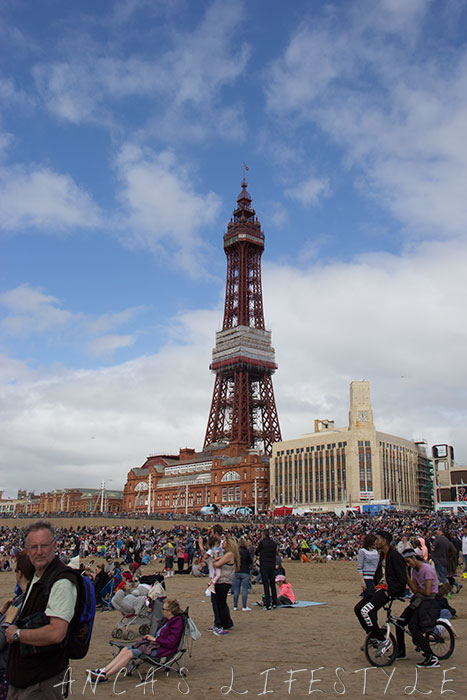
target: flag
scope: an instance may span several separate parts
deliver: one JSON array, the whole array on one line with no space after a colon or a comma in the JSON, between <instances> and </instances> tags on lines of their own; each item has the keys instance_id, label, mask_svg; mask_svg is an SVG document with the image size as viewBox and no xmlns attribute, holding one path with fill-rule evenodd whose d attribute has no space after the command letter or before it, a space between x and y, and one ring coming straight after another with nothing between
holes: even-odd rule
<instances>
[{"instance_id":1,"label":"flag","mask_svg":"<svg viewBox=\"0 0 467 700\"><path fill-rule=\"evenodd\" d=\"M248 166L244 163L243 162L243 166L246 171L250 171L249 170Z\"/></svg>"}]
</instances>

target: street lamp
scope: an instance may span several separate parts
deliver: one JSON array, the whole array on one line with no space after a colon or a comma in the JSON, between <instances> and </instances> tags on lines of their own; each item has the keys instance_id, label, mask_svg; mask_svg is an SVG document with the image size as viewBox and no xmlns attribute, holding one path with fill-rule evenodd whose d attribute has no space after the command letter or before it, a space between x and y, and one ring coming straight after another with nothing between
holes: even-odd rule
<instances>
[{"instance_id":1,"label":"street lamp","mask_svg":"<svg viewBox=\"0 0 467 700\"><path fill-rule=\"evenodd\" d=\"M151 511L151 507L152 489L152 475L153 474L149 473L148 482L148 497L147 514L149 515Z\"/></svg>"}]
</instances>

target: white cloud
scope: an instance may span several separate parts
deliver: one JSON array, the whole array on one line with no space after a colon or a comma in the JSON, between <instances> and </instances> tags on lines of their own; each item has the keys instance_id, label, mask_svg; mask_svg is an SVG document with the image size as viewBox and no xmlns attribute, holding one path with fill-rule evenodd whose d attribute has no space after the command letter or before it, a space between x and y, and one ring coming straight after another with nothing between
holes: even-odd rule
<instances>
[{"instance_id":1,"label":"white cloud","mask_svg":"<svg viewBox=\"0 0 467 700\"><path fill-rule=\"evenodd\" d=\"M305 207L317 204L322 197L329 195L329 179L320 179L312 176L292 187L286 188L285 193L287 196L298 201Z\"/></svg>"},{"instance_id":2,"label":"white cloud","mask_svg":"<svg viewBox=\"0 0 467 700\"><path fill-rule=\"evenodd\" d=\"M31 166L27 167L16 166L11 168L3 167L0 171L0 229L15 231L22 229L38 229L55 232L77 227L82 228L92 228L100 223L100 214L97 206L86 192L79 188L70 176L57 173L48 168Z\"/></svg>"},{"instance_id":3,"label":"white cloud","mask_svg":"<svg viewBox=\"0 0 467 700\"><path fill-rule=\"evenodd\" d=\"M97 317L88 319L87 326L90 333L95 334L105 333L112 329L120 327L122 324L126 324L145 309L144 305L127 309L114 313L103 314Z\"/></svg>"},{"instance_id":4,"label":"white cloud","mask_svg":"<svg viewBox=\"0 0 467 700\"><path fill-rule=\"evenodd\" d=\"M368 379L371 384L377 429L410 438L425 438L432 444L437 441L450 442L456 447L458 458L467 462L467 442L463 426L467 417L465 356L467 352L467 331L461 322L467 289L463 271L467 249L466 244L452 243L426 244L416 251L402 257L380 254L362 257L350 264L331 264L325 267L313 266L300 271L293 267L266 265L264 272L266 314L271 323L279 370L274 381L284 438L313 430L313 418L335 418L338 425L347 425L348 386L353 379Z\"/></svg>"},{"instance_id":5,"label":"white cloud","mask_svg":"<svg viewBox=\"0 0 467 700\"><path fill-rule=\"evenodd\" d=\"M314 418L334 418L339 426L347 425L349 383L353 380L369 379L377 429L404 437L454 444L458 463L467 462L467 440L464 429L467 416L465 357L467 353L467 330L462 322L466 289L464 268L467 246L453 243L428 243L403 257L381 254L362 256L349 264L339 263L300 269L290 266L264 264L263 271L265 309L279 368L273 380L283 437L288 439L313 430ZM208 370L216 330L222 321L222 308L211 311L202 309L177 316L168 330L169 342L157 354L97 371L52 371L34 379L18 366L19 375L14 382L14 364L7 371L0 412L4 461L9 467L4 484L12 491L26 483L31 488L42 489L69 485L97 486L101 479L113 479L112 487L122 487L130 467L141 465L149 453L178 451L180 446L202 447L214 380Z\"/></svg>"},{"instance_id":6,"label":"white cloud","mask_svg":"<svg viewBox=\"0 0 467 700\"><path fill-rule=\"evenodd\" d=\"M4 317L0 323L5 336L12 338L23 338L47 333L47 342L51 344L59 344L63 347L73 347L74 352L83 352L93 356L109 358L119 349L130 347L136 342L138 332L122 334L108 332L131 324L145 307L135 307L116 312L94 316L65 309L60 299L46 294L40 289L25 284L0 294L0 306L5 309Z\"/></svg>"},{"instance_id":7,"label":"white cloud","mask_svg":"<svg viewBox=\"0 0 467 700\"><path fill-rule=\"evenodd\" d=\"M30 377L32 373L30 368L26 363L7 356L0 353L0 384L8 384L11 382L16 382L19 380L23 380Z\"/></svg>"},{"instance_id":8,"label":"white cloud","mask_svg":"<svg viewBox=\"0 0 467 700\"><path fill-rule=\"evenodd\" d=\"M178 163L172 151L164 151L158 154L146 153L136 146L126 145L121 151L117 160L117 165L121 186L120 195L126 219L123 224L125 239L129 244L159 252L177 251L176 261L193 276L204 272L200 267L203 244L199 232L203 226L213 221L217 215L220 207L220 199L212 192L202 194L195 192L186 169Z\"/></svg>"},{"instance_id":9,"label":"white cloud","mask_svg":"<svg viewBox=\"0 0 467 700\"><path fill-rule=\"evenodd\" d=\"M174 31L172 25L166 29L163 16L159 23L155 19L155 29L164 35L164 42L155 42L150 53L144 50L121 58L122 31L128 31L117 24L112 26L115 32L103 51L101 43L88 36L81 36L78 43L72 38L63 44L64 56L53 63L37 64L33 72L39 92L47 108L60 119L76 124L99 123L107 127L114 126L114 107L121 108L121 102L136 97L148 99L147 115L150 119L155 113L159 138L162 130L176 138L203 138L214 130L229 138L240 138L244 136L244 123L241 108L235 104L221 103L220 91L238 79L245 68L249 52L245 45L239 44L236 29L243 16L243 3L226 4L219 1L210 4L198 24L190 31ZM160 48L168 42L171 46L162 53Z\"/></svg>"},{"instance_id":10,"label":"white cloud","mask_svg":"<svg viewBox=\"0 0 467 700\"><path fill-rule=\"evenodd\" d=\"M157 451L178 453L179 446L202 447L212 384L208 366L218 313L202 312L175 320L175 329L191 344L180 346L170 343L157 354L105 369L90 371L55 371L40 377L17 377L15 383L3 385L0 413L3 424L1 443L3 470L3 486L13 493L23 484L37 492L66 485L98 486L101 480L111 481L112 488L123 488L128 470L143 463L147 456ZM200 336L200 324L209 330Z\"/></svg>"},{"instance_id":11,"label":"white cloud","mask_svg":"<svg viewBox=\"0 0 467 700\"><path fill-rule=\"evenodd\" d=\"M48 332L54 328L60 327L71 322L74 314L60 307L60 301L53 296L45 295L41 290L25 284L0 295L0 305L4 306L9 314L3 319L2 324L4 331L14 335L22 336L31 334Z\"/></svg>"},{"instance_id":12,"label":"white cloud","mask_svg":"<svg viewBox=\"0 0 467 700\"><path fill-rule=\"evenodd\" d=\"M446 49L442 58L424 45L425 36L420 33L421 21L429 3L402 3L388 0L384 5L366 2L349 4L350 11L338 13L338 22L331 19L313 25L305 23L293 34L284 53L271 64L266 89L269 111L290 129L290 124L305 129L315 125L341 147L346 166L355 170L362 192L375 198L405 226L405 235L442 238L466 235L467 202L463 194L467 188L467 145L464 136L467 113L467 51L463 45Z\"/></svg>"},{"instance_id":13,"label":"white cloud","mask_svg":"<svg viewBox=\"0 0 467 700\"><path fill-rule=\"evenodd\" d=\"M110 334L101 336L90 342L87 347L87 351L93 356L98 357L112 356L117 349L131 347L135 341L135 337L131 335L112 335Z\"/></svg>"}]
</instances>

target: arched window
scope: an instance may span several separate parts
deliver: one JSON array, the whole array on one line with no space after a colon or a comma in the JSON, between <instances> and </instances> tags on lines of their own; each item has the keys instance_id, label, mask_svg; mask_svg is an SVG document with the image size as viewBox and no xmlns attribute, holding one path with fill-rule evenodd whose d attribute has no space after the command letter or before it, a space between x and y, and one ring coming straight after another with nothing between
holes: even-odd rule
<instances>
[{"instance_id":1,"label":"arched window","mask_svg":"<svg viewBox=\"0 0 467 700\"><path fill-rule=\"evenodd\" d=\"M229 481L240 480L240 475L235 471L229 471L222 477L221 481L224 482Z\"/></svg>"}]
</instances>

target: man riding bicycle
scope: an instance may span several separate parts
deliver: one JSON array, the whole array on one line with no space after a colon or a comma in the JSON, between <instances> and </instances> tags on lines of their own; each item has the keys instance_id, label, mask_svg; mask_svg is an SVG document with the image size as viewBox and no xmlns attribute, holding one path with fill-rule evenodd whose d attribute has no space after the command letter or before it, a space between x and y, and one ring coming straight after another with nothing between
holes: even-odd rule
<instances>
[{"instance_id":1,"label":"man riding bicycle","mask_svg":"<svg viewBox=\"0 0 467 700\"><path fill-rule=\"evenodd\" d=\"M355 605L354 611L362 627L366 633L371 632L375 640L379 640L382 648L385 643L384 633L379 627L377 618L379 609L383 607L390 599L403 596L407 585L407 570L405 560L399 552L391 545L392 535L384 530L378 530L376 534L376 546L380 554L379 564L375 573L375 592L365 597Z\"/></svg>"},{"instance_id":2,"label":"man riding bicycle","mask_svg":"<svg viewBox=\"0 0 467 700\"><path fill-rule=\"evenodd\" d=\"M407 568L407 582L413 594L410 603L400 616L402 624L408 624L414 643L422 652L425 658L421 663L417 664L418 667L426 667L435 668L439 667L438 658L432 654L428 641L423 632L438 619L439 606L435 600L435 596L438 592L438 579L435 568L419 559L414 550L409 548L403 551L402 555L405 560ZM396 632L398 653L396 659L406 659L405 640L405 635L403 630L397 627Z\"/></svg>"}]
</instances>

